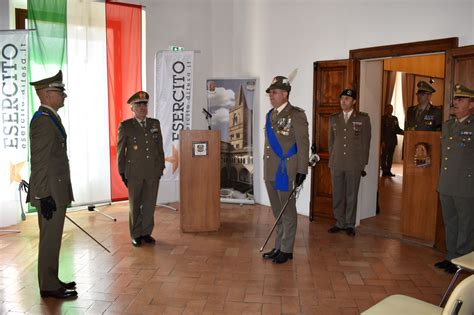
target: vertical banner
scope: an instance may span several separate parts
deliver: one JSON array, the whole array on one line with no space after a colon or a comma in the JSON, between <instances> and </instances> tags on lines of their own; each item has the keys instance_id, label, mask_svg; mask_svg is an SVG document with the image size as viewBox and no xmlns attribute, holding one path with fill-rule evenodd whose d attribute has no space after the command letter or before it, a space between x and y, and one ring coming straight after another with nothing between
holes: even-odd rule
<instances>
[{"instance_id":1,"label":"vertical banner","mask_svg":"<svg viewBox=\"0 0 474 315\"><path fill-rule=\"evenodd\" d=\"M163 138L163 142L166 164L166 168L163 175L162 180L169 181L177 181L179 178L179 130L191 130L192 100L192 88L194 52L190 51L181 51L177 52L169 51L157 52L155 63L155 96L154 109L155 117L160 120Z\"/></svg>"},{"instance_id":2,"label":"vertical banner","mask_svg":"<svg viewBox=\"0 0 474 315\"><path fill-rule=\"evenodd\" d=\"M118 126L122 120L132 117L133 115L127 102L128 98L134 93L142 89L142 15L142 6L118 3L106 2L105 12L106 17L107 67L109 115L110 163L110 174L111 196L112 201L124 200L128 198L128 192L118 172L117 157Z\"/></svg>"},{"instance_id":3,"label":"vertical banner","mask_svg":"<svg viewBox=\"0 0 474 315\"><path fill-rule=\"evenodd\" d=\"M0 31L0 85L1 89L0 96L1 111L0 122L1 141L0 168L0 227L18 224L20 217L20 203L18 186L22 179L27 179L28 175L27 159L28 155L28 134L29 116L27 94L28 83L27 78L27 31Z\"/></svg>"},{"instance_id":4,"label":"vertical banner","mask_svg":"<svg viewBox=\"0 0 474 315\"><path fill-rule=\"evenodd\" d=\"M252 148L253 112L253 105L256 82L256 79L208 79L207 84L208 106L209 111L212 115L211 122L211 129L218 129L221 133L221 189L220 194L222 202L254 204L253 176L253 152Z\"/></svg>"}]
</instances>

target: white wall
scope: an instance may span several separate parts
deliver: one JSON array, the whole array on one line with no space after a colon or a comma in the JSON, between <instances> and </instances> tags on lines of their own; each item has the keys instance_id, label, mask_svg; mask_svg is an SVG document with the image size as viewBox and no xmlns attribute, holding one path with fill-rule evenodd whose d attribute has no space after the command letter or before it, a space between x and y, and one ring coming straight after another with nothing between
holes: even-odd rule
<instances>
[{"instance_id":1,"label":"white wall","mask_svg":"<svg viewBox=\"0 0 474 315\"><path fill-rule=\"evenodd\" d=\"M202 50L196 57L194 81L193 129L205 129L207 125L199 109L206 104L205 79L212 77L254 77L259 79L259 96L256 100L254 153L255 159L255 191L257 202L269 205L262 177L263 118L270 107L264 90L275 75L287 75L297 67L299 71L293 85L290 102L305 109L312 128L313 61L347 59L349 50L360 48L450 37L459 37L460 46L474 44L474 1L470 0L261 0L131 0L126 2L145 5L147 18L147 61L147 91L153 91L153 64L156 51L165 49L174 44L190 50ZM298 201L299 213L308 214L310 195L309 178ZM160 186L161 202L177 200L168 196L176 195L177 187ZM8 1L0 0L0 26L6 23L4 17ZM163 200L165 194L170 200Z\"/></svg>"},{"instance_id":2,"label":"white wall","mask_svg":"<svg viewBox=\"0 0 474 315\"><path fill-rule=\"evenodd\" d=\"M360 79L361 85L359 99L359 109L364 112L369 113L371 124L371 137L368 163L365 168L367 175L361 179L358 196L357 214L356 221L356 225L359 225L361 219L363 219L375 216L376 212L377 195L379 176L379 161L380 153L379 148L380 140L382 108L380 102L382 98L383 72L383 60L372 60L370 61L362 61L360 65Z\"/></svg>"},{"instance_id":3,"label":"white wall","mask_svg":"<svg viewBox=\"0 0 474 315\"><path fill-rule=\"evenodd\" d=\"M288 74L295 68L299 69L298 75L294 82L290 102L305 109L310 120L311 131L313 80L313 61L344 59L348 58L349 50L353 49L458 36L460 46L474 44L473 11L473 0L434 1L376 0L371 1L349 0L304 0L285 1L281 0L232 0L234 12L233 30L229 30L229 38L233 38L234 65L228 67L229 75L248 75L260 78L260 108L256 112L256 138L254 150L256 171L261 169L264 113L270 108L264 91L274 75ZM309 214L310 186L308 181L298 201L298 211L302 214ZM261 174L256 173L255 178L257 203L269 204ZM216 55L220 52L215 48Z\"/></svg>"},{"instance_id":4,"label":"white wall","mask_svg":"<svg viewBox=\"0 0 474 315\"><path fill-rule=\"evenodd\" d=\"M201 112L201 107L207 107L206 88L206 79L212 76L212 66L213 46L211 25L212 9L208 0L149 0L147 1L136 1L146 6L146 27L147 31L146 40L146 68L147 72L146 77L147 84L145 88L150 94L150 99L154 100L154 60L156 52L160 50L167 50L169 46L174 45L183 47L187 50L201 50L195 56L193 99L193 129L207 129L207 124ZM172 181L168 182L161 181L158 198L158 202L163 203L177 201L179 197L179 182Z\"/></svg>"}]
</instances>

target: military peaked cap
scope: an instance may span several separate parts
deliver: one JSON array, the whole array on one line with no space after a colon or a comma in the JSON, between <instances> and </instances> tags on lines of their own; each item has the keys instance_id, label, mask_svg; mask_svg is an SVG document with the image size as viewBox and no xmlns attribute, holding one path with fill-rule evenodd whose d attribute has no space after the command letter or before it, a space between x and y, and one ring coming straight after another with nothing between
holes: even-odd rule
<instances>
[{"instance_id":1,"label":"military peaked cap","mask_svg":"<svg viewBox=\"0 0 474 315\"><path fill-rule=\"evenodd\" d=\"M419 81L417 84L417 94L421 92L429 93L433 93L437 91L432 87L432 85L425 81Z\"/></svg>"},{"instance_id":2,"label":"military peaked cap","mask_svg":"<svg viewBox=\"0 0 474 315\"><path fill-rule=\"evenodd\" d=\"M454 97L470 98L474 98L474 90L468 88L460 84L456 84L454 87Z\"/></svg>"},{"instance_id":3,"label":"military peaked cap","mask_svg":"<svg viewBox=\"0 0 474 315\"><path fill-rule=\"evenodd\" d=\"M357 98L357 94L355 90L351 89L346 89L341 92L339 97L346 96L353 97L351 98L355 99Z\"/></svg>"},{"instance_id":4,"label":"military peaked cap","mask_svg":"<svg viewBox=\"0 0 474 315\"><path fill-rule=\"evenodd\" d=\"M47 88L52 90L56 90L63 91L65 90L63 82L62 83L63 77L62 72L60 69L59 71L56 75L34 82L30 82L30 85L34 86L37 91L43 89Z\"/></svg>"},{"instance_id":5,"label":"military peaked cap","mask_svg":"<svg viewBox=\"0 0 474 315\"><path fill-rule=\"evenodd\" d=\"M131 105L135 104L136 103L148 103L149 98L149 94L147 92L143 91L139 91L135 93L128 99L127 103Z\"/></svg>"},{"instance_id":6,"label":"military peaked cap","mask_svg":"<svg viewBox=\"0 0 474 315\"><path fill-rule=\"evenodd\" d=\"M289 81L288 78L287 78L283 76L277 76L275 77L274 77L270 86L266 89L266 93L269 93L270 90L277 89L286 90L284 91L290 92L291 90L291 86Z\"/></svg>"}]
</instances>

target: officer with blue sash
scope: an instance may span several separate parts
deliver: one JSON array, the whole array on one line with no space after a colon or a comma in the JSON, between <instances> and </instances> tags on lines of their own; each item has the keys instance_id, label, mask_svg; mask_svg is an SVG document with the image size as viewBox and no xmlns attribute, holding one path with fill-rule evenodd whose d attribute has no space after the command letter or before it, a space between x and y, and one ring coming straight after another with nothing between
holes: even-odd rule
<instances>
[{"instance_id":1,"label":"officer with blue sash","mask_svg":"<svg viewBox=\"0 0 474 315\"><path fill-rule=\"evenodd\" d=\"M453 103L450 112L455 116L445 122L442 129L441 140L442 157L438 188L446 234L446 246L447 252L444 260L435 264L435 267L442 269L449 273L455 273L457 268L450 260L474 251L474 114L474 90L457 83L454 87Z\"/></svg>"},{"instance_id":2,"label":"officer with blue sash","mask_svg":"<svg viewBox=\"0 0 474 315\"><path fill-rule=\"evenodd\" d=\"M55 76L30 83L35 89L42 104L32 118L30 125L30 135L31 171L27 201L38 210L39 237L38 260L38 275L41 298L49 297L63 299L76 297L77 293L74 289L76 285L75 281L69 282L63 282L58 278L59 256L62 238L66 208L74 199L72 189L66 142L66 133L57 111L64 106L64 101L67 96L62 81L62 73L60 70Z\"/></svg>"},{"instance_id":3,"label":"officer with blue sash","mask_svg":"<svg viewBox=\"0 0 474 315\"><path fill-rule=\"evenodd\" d=\"M308 122L304 110L290 104L288 100L291 89L289 80L282 76L276 76L266 91L269 95L270 101L273 108L266 114L265 133L264 164L264 178L274 217L277 218L295 186L300 186L304 181L308 171L309 147ZM293 251L297 226L296 200L292 197L276 228L276 234L275 247L270 251L263 254L263 259L269 259L278 264L284 263L293 258Z\"/></svg>"}]
</instances>

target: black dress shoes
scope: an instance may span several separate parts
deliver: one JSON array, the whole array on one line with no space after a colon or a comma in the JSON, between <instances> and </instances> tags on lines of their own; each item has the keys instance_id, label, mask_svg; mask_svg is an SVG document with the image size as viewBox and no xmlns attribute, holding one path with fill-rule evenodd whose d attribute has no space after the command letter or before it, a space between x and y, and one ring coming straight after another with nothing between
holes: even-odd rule
<instances>
[{"instance_id":1,"label":"black dress shoes","mask_svg":"<svg viewBox=\"0 0 474 315\"><path fill-rule=\"evenodd\" d=\"M40 291L40 294L42 298L53 297L51 298L62 299L69 299L76 298L78 294L77 295L77 291L73 290L66 289L62 287L61 288L56 290L50 291Z\"/></svg>"},{"instance_id":2,"label":"black dress shoes","mask_svg":"<svg viewBox=\"0 0 474 315\"><path fill-rule=\"evenodd\" d=\"M265 259L273 259L279 255L280 251L281 250L274 248L272 250L263 254L262 257Z\"/></svg>"},{"instance_id":3,"label":"black dress shoes","mask_svg":"<svg viewBox=\"0 0 474 315\"><path fill-rule=\"evenodd\" d=\"M389 171L389 176L393 177L397 176L396 175L390 172Z\"/></svg>"},{"instance_id":4,"label":"black dress shoes","mask_svg":"<svg viewBox=\"0 0 474 315\"><path fill-rule=\"evenodd\" d=\"M438 262L434 264L435 267L440 269L444 269L453 263L451 263L451 262L447 260L443 260L443 261Z\"/></svg>"},{"instance_id":5,"label":"black dress shoes","mask_svg":"<svg viewBox=\"0 0 474 315\"><path fill-rule=\"evenodd\" d=\"M443 261L435 263L434 265L435 267L440 269L444 269L445 272L453 274L458 270L458 267L449 261L447 260L443 260Z\"/></svg>"},{"instance_id":6,"label":"black dress shoes","mask_svg":"<svg viewBox=\"0 0 474 315\"><path fill-rule=\"evenodd\" d=\"M144 235L146 236L142 236L141 239L147 243L153 243L153 244L157 241L150 235Z\"/></svg>"},{"instance_id":7,"label":"black dress shoes","mask_svg":"<svg viewBox=\"0 0 474 315\"><path fill-rule=\"evenodd\" d=\"M450 265L445 268L444 267L445 272L452 274L456 273L456 272L458 269L459 268L455 265L451 263L450 264Z\"/></svg>"},{"instance_id":8,"label":"black dress shoes","mask_svg":"<svg viewBox=\"0 0 474 315\"><path fill-rule=\"evenodd\" d=\"M350 227L346 229L346 234L350 236L355 236L356 232L355 234L355 229L351 227Z\"/></svg>"},{"instance_id":9,"label":"black dress shoes","mask_svg":"<svg viewBox=\"0 0 474 315\"><path fill-rule=\"evenodd\" d=\"M330 233L337 233L344 230L345 229L340 228L336 226L331 227L328 231Z\"/></svg>"},{"instance_id":10,"label":"black dress shoes","mask_svg":"<svg viewBox=\"0 0 474 315\"><path fill-rule=\"evenodd\" d=\"M280 264L286 263L289 259L293 259L293 254L291 253L287 253L280 251L278 255L274 258L272 259L273 263Z\"/></svg>"},{"instance_id":11,"label":"black dress shoes","mask_svg":"<svg viewBox=\"0 0 474 315\"><path fill-rule=\"evenodd\" d=\"M132 245L135 247L140 247L141 243L141 239L139 238L132 238Z\"/></svg>"},{"instance_id":12,"label":"black dress shoes","mask_svg":"<svg viewBox=\"0 0 474 315\"><path fill-rule=\"evenodd\" d=\"M59 281L61 285L64 289L68 289L70 290L76 288L76 283L74 281L66 283L61 281Z\"/></svg>"}]
</instances>

